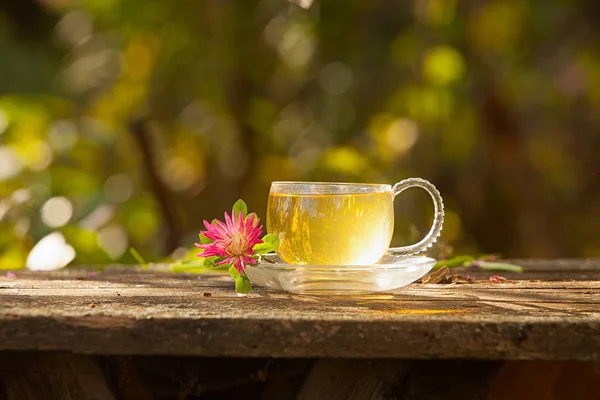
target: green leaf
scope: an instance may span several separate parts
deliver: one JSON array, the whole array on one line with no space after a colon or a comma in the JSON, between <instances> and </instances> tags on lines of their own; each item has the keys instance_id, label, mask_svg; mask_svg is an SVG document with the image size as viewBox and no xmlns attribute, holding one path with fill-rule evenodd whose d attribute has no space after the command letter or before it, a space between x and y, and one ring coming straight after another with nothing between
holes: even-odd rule
<instances>
[{"instance_id":1,"label":"green leaf","mask_svg":"<svg viewBox=\"0 0 600 400\"><path fill-rule=\"evenodd\" d=\"M175 262L188 263L197 263L202 264L203 260L204 262L204 257L198 257L198 254L201 254L203 251L203 249L199 249L196 247L192 247L179 259L178 260L174 260Z\"/></svg>"},{"instance_id":2,"label":"green leaf","mask_svg":"<svg viewBox=\"0 0 600 400\"><path fill-rule=\"evenodd\" d=\"M199 240L201 244L206 244L213 243L213 240L210 239L205 236L203 235L205 234L200 233L199 236Z\"/></svg>"},{"instance_id":3,"label":"green leaf","mask_svg":"<svg viewBox=\"0 0 600 400\"><path fill-rule=\"evenodd\" d=\"M243 274L240 274L235 266L231 265L229 269L230 276L235 279L235 283L236 293L243 296L247 295L252 289L251 283L249 279L244 272Z\"/></svg>"},{"instance_id":4,"label":"green leaf","mask_svg":"<svg viewBox=\"0 0 600 400\"><path fill-rule=\"evenodd\" d=\"M523 273L523 267L516 265L504 263L484 261L478 261L476 264L477 268L484 270L495 271L515 272L519 273Z\"/></svg>"},{"instance_id":5,"label":"green leaf","mask_svg":"<svg viewBox=\"0 0 600 400\"><path fill-rule=\"evenodd\" d=\"M252 288L251 283L248 278L244 275L236 280L236 293L239 295L246 295L250 292Z\"/></svg>"},{"instance_id":6,"label":"green leaf","mask_svg":"<svg viewBox=\"0 0 600 400\"><path fill-rule=\"evenodd\" d=\"M203 273L211 271L209 270L200 263L201 264L196 264L192 265L188 264L172 264L169 268L171 272L180 273Z\"/></svg>"},{"instance_id":7,"label":"green leaf","mask_svg":"<svg viewBox=\"0 0 600 400\"><path fill-rule=\"evenodd\" d=\"M237 280L241 276L238 271L236 267L233 265L231 265L228 270L231 277Z\"/></svg>"},{"instance_id":8,"label":"green leaf","mask_svg":"<svg viewBox=\"0 0 600 400\"><path fill-rule=\"evenodd\" d=\"M238 215L241 210L242 212L245 217L246 216L248 212L248 209L246 203L241 199L240 199L236 201L233 206L233 210L236 216Z\"/></svg>"},{"instance_id":9,"label":"green leaf","mask_svg":"<svg viewBox=\"0 0 600 400\"><path fill-rule=\"evenodd\" d=\"M461 266L464 266L466 262L467 263L471 262L474 258L471 256L459 256L446 260L441 260L437 262L433 269L434 270L440 269L441 268L445 266L449 268Z\"/></svg>"},{"instance_id":10,"label":"green leaf","mask_svg":"<svg viewBox=\"0 0 600 400\"><path fill-rule=\"evenodd\" d=\"M203 263L204 267L208 268L209 269L220 269L221 267L220 265L216 265L218 264L216 263L220 261L220 257L216 256L206 257Z\"/></svg>"},{"instance_id":11,"label":"green leaf","mask_svg":"<svg viewBox=\"0 0 600 400\"><path fill-rule=\"evenodd\" d=\"M205 257L201 257L195 256L195 258L185 258L181 260L180 259L180 263L185 264L192 264L203 265L206 259Z\"/></svg>"},{"instance_id":12,"label":"green leaf","mask_svg":"<svg viewBox=\"0 0 600 400\"><path fill-rule=\"evenodd\" d=\"M257 254L265 254L274 251L279 247L280 241L277 235L273 234L266 234L262 239L264 243L257 244L253 247L253 251Z\"/></svg>"},{"instance_id":13,"label":"green leaf","mask_svg":"<svg viewBox=\"0 0 600 400\"><path fill-rule=\"evenodd\" d=\"M433 269L434 270L440 269L444 266L450 268L463 266L466 267L475 267L483 270L494 271L517 272L523 272L523 268L521 266L499 262L487 261L495 259L499 256L491 254L492 255L470 256L457 256L453 258L445 260L441 260L437 262Z\"/></svg>"},{"instance_id":14,"label":"green leaf","mask_svg":"<svg viewBox=\"0 0 600 400\"><path fill-rule=\"evenodd\" d=\"M256 213L251 213L246 216L246 222L249 218L254 217L253 224L253 226L257 226L259 222L259 221L258 217Z\"/></svg>"},{"instance_id":15,"label":"green leaf","mask_svg":"<svg viewBox=\"0 0 600 400\"><path fill-rule=\"evenodd\" d=\"M170 272L181 273L199 274L218 273L223 273L223 266L219 266L219 268L213 269L209 269L204 266L202 262L197 262L193 263L192 262L188 263L174 263L169 266ZM228 268L228 265L224 266Z\"/></svg>"}]
</instances>

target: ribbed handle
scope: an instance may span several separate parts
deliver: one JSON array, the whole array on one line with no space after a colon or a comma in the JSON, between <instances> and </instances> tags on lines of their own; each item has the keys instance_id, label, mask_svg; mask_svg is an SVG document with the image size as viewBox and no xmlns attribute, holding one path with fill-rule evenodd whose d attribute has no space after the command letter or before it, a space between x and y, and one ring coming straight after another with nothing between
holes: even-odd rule
<instances>
[{"instance_id":1,"label":"ribbed handle","mask_svg":"<svg viewBox=\"0 0 600 400\"><path fill-rule=\"evenodd\" d=\"M429 232L422 240L415 244L403 247L390 248L390 253L394 255L406 256L424 251L435 243L441 232L444 219L444 207L442 198L435 186L426 180L418 178L409 178L394 185L393 190L394 198L403 191L411 187L419 187L427 191L433 200L434 206L434 217L433 224Z\"/></svg>"}]
</instances>

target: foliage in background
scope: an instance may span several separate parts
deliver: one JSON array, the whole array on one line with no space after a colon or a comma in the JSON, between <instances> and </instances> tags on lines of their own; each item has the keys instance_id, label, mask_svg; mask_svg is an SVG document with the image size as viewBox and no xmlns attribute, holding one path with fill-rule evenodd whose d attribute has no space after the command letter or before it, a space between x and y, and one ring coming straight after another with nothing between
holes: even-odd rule
<instances>
[{"instance_id":1,"label":"foliage in background","mask_svg":"<svg viewBox=\"0 0 600 400\"><path fill-rule=\"evenodd\" d=\"M409 176L421 176L437 184L447 203L443 241L461 253L498 251L507 256L600 256L598 162L600 89L600 37L593 31L600 17L598 2L494 0L467 3L454 0L376 1L182 1L137 0L27 1L9 0L0 11L0 268L22 268L35 245L54 231L62 235L61 247L37 248L36 261L59 249L73 253L75 263L137 262L127 250L131 245L149 262L173 253L177 259L196 238L202 222L242 196L253 210L265 210L269 183L274 180L332 180L393 183ZM431 209L425 195L410 192L398 198L395 244L407 243L429 226Z\"/></svg>"}]
</instances>

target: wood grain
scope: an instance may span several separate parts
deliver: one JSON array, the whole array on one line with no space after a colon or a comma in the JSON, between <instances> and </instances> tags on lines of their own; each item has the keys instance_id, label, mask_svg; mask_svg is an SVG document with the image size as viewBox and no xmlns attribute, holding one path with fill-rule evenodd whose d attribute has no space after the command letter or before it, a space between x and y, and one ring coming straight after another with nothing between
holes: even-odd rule
<instances>
[{"instance_id":1,"label":"wood grain","mask_svg":"<svg viewBox=\"0 0 600 400\"><path fill-rule=\"evenodd\" d=\"M101 370L93 359L87 356L75 355L62 356L25 353L13 353L11 354L0 354L0 398L24 400L38 400L42 398L48 400L58 399L65 400L116 400L108 387Z\"/></svg>"},{"instance_id":2,"label":"wood grain","mask_svg":"<svg viewBox=\"0 0 600 400\"><path fill-rule=\"evenodd\" d=\"M43 399L48 400L99 400L206 399L281 400L304 399L450 399L470 400L527 399L554 400L558 399L597 400L600 393L600 363L571 362L438 360L376 359L300 359L222 358L147 356L95 356L50 352L0 352L0 399L13 400Z\"/></svg>"},{"instance_id":3,"label":"wood grain","mask_svg":"<svg viewBox=\"0 0 600 400\"><path fill-rule=\"evenodd\" d=\"M600 361L600 261L580 261L526 261L529 271L504 283L493 284L481 279L474 284L428 285L414 284L393 293L343 297L304 296L256 289L246 298L236 297L230 277L215 274L203 275L167 274L158 265L147 271L120 266L107 267L103 273L92 273L90 267L50 273L18 272L15 279L0 278L0 350L59 350L79 353L125 355L140 354L155 355L263 357L426 358L467 358L471 359ZM583 280L536 280L536 274L586 274Z\"/></svg>"}]
</instances>

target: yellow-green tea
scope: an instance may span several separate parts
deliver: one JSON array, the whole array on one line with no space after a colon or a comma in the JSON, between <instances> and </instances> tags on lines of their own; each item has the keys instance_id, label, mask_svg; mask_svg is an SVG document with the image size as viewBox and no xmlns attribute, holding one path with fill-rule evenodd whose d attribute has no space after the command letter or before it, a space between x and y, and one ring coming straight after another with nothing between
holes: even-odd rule
<instances>
[{"instance_id":1,"label":"yellow-green tea","mask_svg":"<svg viewBox=\"0 0 600 400\"><path fill-rule=\"evenodd\" d=\"M285 263L331 265L365 265L377 262L389 247L393 232L394 217L392 192L378 192L376 193L344 194L291 194L271 193L268 200L267 219L267 231L279 236L281 242L277 253Z\"/></svg>"}]
</instances>

